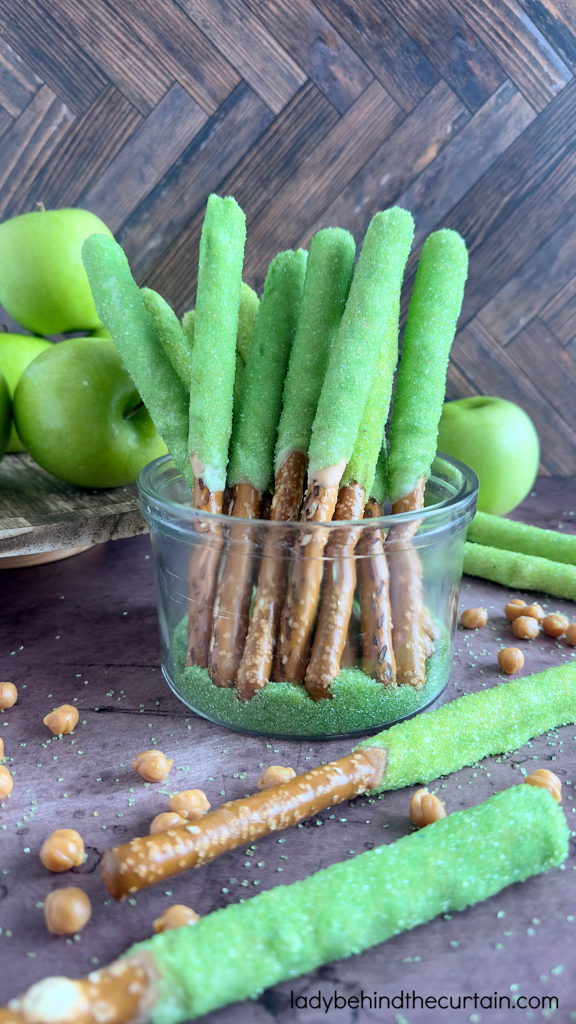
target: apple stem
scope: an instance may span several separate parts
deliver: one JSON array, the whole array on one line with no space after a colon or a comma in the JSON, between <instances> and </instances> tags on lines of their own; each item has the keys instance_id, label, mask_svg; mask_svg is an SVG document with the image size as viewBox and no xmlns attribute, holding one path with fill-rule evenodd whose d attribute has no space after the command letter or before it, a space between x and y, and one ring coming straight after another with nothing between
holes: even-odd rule
<instances>
[{"instance_id":1,"label":"apple stem","mask_svg":"<svg viewBox=\"0 0 576 1024\"><path fill-rule=\"evenodd\" d=\"M39 212L46 212L46 208L45 204L43 200L41 200L34 203L34 211Z\"/></svg>"},{"instance_id":2,"label":"apple stem","mask_svg":"<svg viewBox=\"0 0 576 1024\"><path fill-rule=\"evenodd\" d=\"M139 410L143 408L144 403L141 399L134 407L124 414L123 419L127 420L131 419Z\"/></svg>"}]
</instances>

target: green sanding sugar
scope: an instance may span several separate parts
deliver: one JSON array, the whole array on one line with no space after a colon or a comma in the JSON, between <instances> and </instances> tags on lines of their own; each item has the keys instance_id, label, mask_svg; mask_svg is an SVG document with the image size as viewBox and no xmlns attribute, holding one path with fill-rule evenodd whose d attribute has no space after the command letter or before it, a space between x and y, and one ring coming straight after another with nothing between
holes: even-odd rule
<instances>
[{"instance_id":1,"label":"green sanding sugar","mask_svg":"<svg viewBox=\"0 0 576 1024\"><path fill-rule=\"evenodd\" d=\"M180 379L188 391L191 374L191 356L192 346L175 312L162 296L152 289L148 288L142 288L141 293L144 304L152 318L156 329L159 341Z\"/></svg>"},{"instance_id":2,"label":"green sanding sugar","mask_svg":"<svg viewBox=\"0 0 576 1024\"><path fill-rule=\"evenodd\" d=\"M152 1019L158 1024L179 1024L231 1003L258 996L263 990L283 980L292 979L319 966L359 952L450 911L458 911L498 893L504 887L561 864L568 854L568 831L563 812L548 792L520 784L497 794L475 807L454 813L417 832L327 868L291 885L276 887L243 902L225 907L204 917L194 927L170 930L130 949L129 954L148 953L158 968L159 983Z\"/></svg>"},{"instance_id":3,"label":"green sanding sugar","mask_svg":"<svg viewBox=\"0 0 576 1024\"><path fill-rule=\"evenodd\" d=\"M558 530L544 529L487 513L477 512L468 529L468 540L478 544L547 559L556 562L564 562L571 566L576 565L576 534L563 534Z\"/></svg>"},{"instance_id":4,"label":"green sanding sugar","mask_svg":"<svg viewBox=\"0 0 576 1024\"><path fill-rule=\"evenodd\" d=\"M465 546L464 563L464 573L493 581L514 589L527 590L536 590L553 596L576 600L576 565L558 562L546 558L476 543L467 542Z\"/></svg>"},{"instance_id":5,"label":"green sanding sugar","mask_svg":"<svg viewBox=\"0 0 576 1024\"><path fill-rule=\"evenodd\" d=\"M186 623L184 619L174 630L173 640L174 662L174 688L177 694L198 713L223 725L260 734L306 737L357 736L377 729L417 712L435 699L444 687L449 671L449 638L445 636L436 641L436 651L428 661L425 687L419 690L409 687L384 687L358 669L343 669L331 686L333 698L313 702L304 687L287 682L270 682L248 702L239 701L235 689L216 687L211 681L207 670L196 666L186 666Z\"/></svg>"}]
</instances>

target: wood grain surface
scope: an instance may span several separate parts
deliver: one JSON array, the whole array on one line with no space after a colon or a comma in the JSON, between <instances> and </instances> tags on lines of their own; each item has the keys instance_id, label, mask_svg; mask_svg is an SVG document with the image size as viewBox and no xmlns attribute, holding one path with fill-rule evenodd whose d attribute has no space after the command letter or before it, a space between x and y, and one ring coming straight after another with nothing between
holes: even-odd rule
<instances>
[{"instance_id":1,"label":"wood grain surface","mask_svg":"<svg viewBox=\"0 0 576 1024\"><path fill-rule=\"evenodd\" d=\"M372 213L396 201L414 210L418 244L438 225L462 230L471 252L470 277L457 351L449 376L449 398L492 392L519 402L533 416L542 440L542 473L571 475L576 471L576 267L573 259L576 216L576 9L572 0L253 0L74 0L2 0L0 7L0 218L17 215L41 200L48 206L84 205L105 219L125 247L138 281L157 288L180 313L194 304L198 238L208 192L233 193L246 210L248 225L245 279L260 288L270 259L278 249L307 244L314 229L339 223L361 237Z\"/></svg>"},{"instance_id":2,"label":"wood grain surface","mask_svg":"<svg viewBox=\"0 0 576 1024\"><path fill-rule=\"evenodd\" d=\"M351 741L298 742L237 734L196 717L178 701L162 678L159 662L155 596L149 538L139 537L99 546L63 563L3 573L3 677L19 686L19 703L0 715L0 730L15 789L0 807L0 1005L46 975L80 976L120 955L132 943L149 937L153 921L172 903L186 903L203 915L410 833L409 800L416 787L342 804L278 835L272 835L116 904L101 883L99 863L104 849L145 833L152 818L167 807L169 793L188 788L204 788L213 807L253 792L264 769L272 764L288 765L300 772L350 751ZM256 1001L223 1009L205 1018L207 1024L374 1024L444 1024L447 1020L501 1024L549 1020L569 1024L576 1010L575 961L576 849L573 837L565 868L514 886L481 904L398 935L384 945L267 990ZM526 674L570 661L576 654L565 642L541 635L532 642L516 641L502 611L511 591L478 579L464 578L459 609L482 606L488 610L488 626L476 631L457 628L451 677L440 702L502 682L495 658L501 645L523 645ZM569 726L547 733L504 757L492 757L431 784L450 812L474 805L545 766L563 780L563 807L574 836L576 728ZM576 526L573 486L568 478L539 479L534 492L514 514L523 521L573 532ZM93 919L77 939L51 937L45 929L42 908L48 892L65 885L78 885L91 896ZM84 837L88 859L71 873L52 875L42 866L38 854L45 837L56 827L75 827ZM390 1009L339 1009L328 1014L293 1001L299 997L331 997L336 990L343 996L375 995L395 1001ZM170 776L164 784L148 785L130 767L136 754L155 745L175 760ZM54 739L42 722L44 715L63 702L76 704L81 719L74 734ZM465 1010L413 1009L398 1001L412 991L421 996L470 997ZM576 619L575 604L531 593L523 597ZM538 999L557 997L560 1007L553 1013L533 1001L532 1010L513 1008L517 997ZM473 999L496 994L511 1001L511 1009L474 1008Z\"/></svg>"}]
</instances>

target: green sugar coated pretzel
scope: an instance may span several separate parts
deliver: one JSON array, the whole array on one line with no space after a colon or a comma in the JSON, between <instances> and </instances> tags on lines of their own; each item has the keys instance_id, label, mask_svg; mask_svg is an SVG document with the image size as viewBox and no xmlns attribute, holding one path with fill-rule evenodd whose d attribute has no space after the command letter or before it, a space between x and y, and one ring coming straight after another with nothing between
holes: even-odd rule
<instances>
[{"instance_id":1,"label":"green sugar coated pretzel","mask_svg":"<svg viewBox=\"0 0 576 1024\"><path fill-rule=\"evenodd\" d=\"M386 440L384 437L382 446L378 455L373 482L369 490L370 496L374 498L379 504L384 505L387 497L387 464L388 458L387 453Z\"/></svg>"},{"instance_id":2,"label":"green sugar coated pretzel","mask_svg":"<svg viewBox=\"0 0 576 1024\"><path fill-rule=\"evenodd\" d=\"M162 296L151 288L141 288L142 299L153 320L160 343L178 375L188 391L191 372L191 351L192 347L175 312Z\"/></svg>"},{"instance_id":3,"label":"green sugar coated pretzel","mask_svg":"<svg viewBox=\"0 0 576 1024\"><path fill-rule=\"evenodd\" d=\"M244 213L233 198L211 195L208 200L200 242L197 295L195 310L190 397L188 446L189 455L197 460L196 469L211 492L224 491L232 418L236 344L243 258L246 230Z\"/></svg>"},{"instance_id":4,"label":"green sugar coated pretzel","mask_svg":"<svg viewBox=\"0 0 576 1024\"><path fill-rule=\"evenodd\" d=\"M127 259L121 247L113 238L103 235L92 235L83 243L82 256L99 317L110 332L125 365L159 433L165 441L175 463L189 485L194 483L187 453L188 418L188 400L185 388L160 344L155 324L145 305L139 288L133 279Z\"/></svg>"},{"instance_id":5,"label":"green sugar coated pretzel","mask_svg":"<svg viewBox=\"0 0 576 1024\"><path fill-rule=\"evenodd\" d=\"M362 742L358 748L379 746L387 748L388 761L384 780L376 792L391 790L418 783L427 783L490 755L516 750L533 737L553 728L576 722L576 662L569 663L471 694L467 694L432 711L402 722Z\"/></svg>"},{"instance_id":6,"label":"green sugar coated pretzel","mask_svg":"<svg viewBox=\"0 0 576 1024\"><path fill-rule=\"evenodd\" d=\"M522 784L498 793L476 807L454 813L387 846L382 846L317 872L304 880L274 889L206 916L193 927L166 932L131 948L129 954L149 954L159 972L151 1019L157 1024L181 1024L230 1003L257 997L265 988L362 951L443 914L460 910L491 897L507 886L560 865L567 857L569 832L563 812L549 792Z\"/></svg>"},{"instance_id":7,"label":"green sugar coated pretzel","mask_svg":"<svg viewBox=\"0 0 576 1024\"><path fill-rule=\"evenodd\" d=\"M410 493L421 476L428 477L436 451L438 427L444 400L447 364L463 299L468 263L466 246L460 235L450 230L440 230L430 235L423 245L410 302L397 377L389 435L388 475L390 498L394 502Z\"/></svg>"},{"instance_id":8,"label":"green sugar coated pretzel","mask_svg":"<svg viewBox=\"0 0 576 1024\"><path fill-rule=\"evenodd\" d=\"M576 566L539 557L475 543L467 542L465 547L463 572L466 574L486 579L514 589L540 591L549 595L576 601Z\"/></svg>"},{"instance_id":9,"label":"green sugar coated pretzel","mask_svg":"<svg viewBox=\"0 0 576 1024\"><path fill-rule=\"evenodd\" d=\"M257 293L246 283L242 281L240 292L240 299L238 315L238 325L236 343L236 350L245 365L248 360L249 352L259 305L259 299Z\"/></svg>"},{"instance_id":10,"label":"green sugar coated pretzel","mask_svg":"<svg viewBox=\"0 0 576 1024\"><path fill-rule=\"evenodd\" d=\"M368 227L337 336L333 346L313 425L309 456L309 478L313 479L322 469L348 462L351 458L384 336L400 293L403 275L414 232L414 220L409 212L396 207L374 215Z\"/></svg>"},{"instance_id":11,"label":"green sugar coated pretzel","mask_svg":"<svg viewBox=\"0 0 576 1024\"><path fill-rule=\"evenodd\" d=\"M276 475L285 458L292 451L308 451L313 423L331 349L339 327L349 290L354 268L355 244L351 234L339 228L327 228L317 232L310 241L306 273L297 326L284 387L283 406L279 423L275 457L275 471Z\"/></svg>"},{"instance_id":12,"label":"green sugar coated pretzel","mask_svg":"<svg viewBox=\"0 0 576 1024\"><path fill-rule=\"evenodd\" d=\"M228 473L228 484L234 486L242 482L248 482L262 494L273 482L273 452L282 399L282 390L296 326L306 267L307 253L301 250L280 252L270 264L256 318L247 362L243 372L237 411L235 410Z\"/></svg>"},{"instance_id":13,"label":"green sugar coated pretzel","mask_svg":"<svg viewBox=\"0 0 576 1024\"><path fill-rule=\"evenodd\" d=\"M373 490L377 466L384 438L384 431L391 400L394 372L398 355L399 302L390 318L388 329L379 356L375 376L368 397L352 455L341 480L341 487L355 481L363 487L367 495L375 497ZM378 491L382 490L378 480L376 487Z\"/></svg>"},{"instance_id":14,"label":"green sugar coated pretzel","mask_svg":"<svg viewBox=\"0 0 576 1024\"><path fill-rule=\"evenodd\" d=\"M483 545L547 559L576 566L576 536L549 529L544 529L482 512L477 512L468 528L467 537L469 541Z\"/></svg>"}]
</instances>

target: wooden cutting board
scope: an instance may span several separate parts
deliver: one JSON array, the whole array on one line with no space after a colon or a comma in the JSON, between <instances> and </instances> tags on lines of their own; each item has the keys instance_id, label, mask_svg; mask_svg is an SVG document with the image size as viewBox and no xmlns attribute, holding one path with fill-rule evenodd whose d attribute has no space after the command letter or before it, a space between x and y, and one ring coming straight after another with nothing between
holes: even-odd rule
<instances>
[{"instance_id":1,"label":"wooden cutting board","mask_svg":"<svg viewBox=\"0 0 576 1024\"><path fill-rule=\"evenodd\" d=\"M25 453L6 455L0 463L0 567L37 563L67 556L92 545L145 533L148 528L139 511L137 488L135 484L123 487L95 490L77 487L59 480L43 470Z\"/></svg>"}]
</instances>

